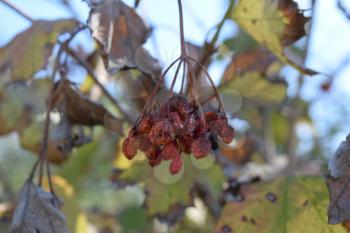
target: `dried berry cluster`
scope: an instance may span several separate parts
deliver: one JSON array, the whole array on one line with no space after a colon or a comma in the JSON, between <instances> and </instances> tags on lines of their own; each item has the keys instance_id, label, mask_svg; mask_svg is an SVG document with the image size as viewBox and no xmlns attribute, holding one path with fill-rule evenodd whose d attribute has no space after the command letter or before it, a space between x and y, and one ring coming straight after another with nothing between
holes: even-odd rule
<instances>
[{"instance_id":1,"label":"dried berry cluster","mask_svg":"<svg viewBox=\"0 0 350 233\"><path fill-rule=\"evenodd\" d=\"M157 166L163 160L171 160L169 171L173 174L178 173L181 169L183 162L180 152L191 153L198 159L206 157L212 149L216 148L216 141L215 139L218 135L224 142L229 143L233 140L234 134L233 128L228 124L227 120L222 114L213 112L208 112L200 114L196 105L189 103L185 97L178 95L171 98L157 111L150 113L146 113L142 115L136 125L132 128L124 142L122 148L125 155L128 159L133 159L139 149L143 151L148 159L151 166Z\"/></svg>"}]
</instances>

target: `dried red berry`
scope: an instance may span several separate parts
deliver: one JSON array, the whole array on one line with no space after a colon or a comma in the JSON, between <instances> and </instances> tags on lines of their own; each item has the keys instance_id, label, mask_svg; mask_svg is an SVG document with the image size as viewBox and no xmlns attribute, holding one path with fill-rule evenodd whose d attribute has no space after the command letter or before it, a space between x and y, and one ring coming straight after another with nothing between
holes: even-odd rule
<instances>
[{"instance_id":1,"label":"dried red berry","mask_svg":"<svg viewBox=\"0 0 350 233\"><path fill-rule=\"evenodd\" d=\"M162 159L160 155L158 154L154 159L150 159L148 162L151 167L153 167L157 166L161 163Z\"/></svg>"},{"instance_id":2,"label":"dried red berry","mask_svg":"<svg viewBox=\"0 0 350 233\"><path fill-rule=\"evenodd\" d=\"M168 116L169 120L171 123L174 129L174 130L177 134L181 134L184 130L184 126L178 113L176 112L170 112Z\"/></svg>"},{"instance_id":3,"label":"dried red berry","mask_svg":"<svg viewBox=\"0 0 350 233\"><path fill-rule=\"evenodd\" d=\"M190 114L194 112L194 107L188 102L186 98L181 98L177 103L177 111L181 117L182 119L186 119L186 117Z\"/></svg>"},{"instance_id":4,"label":"dried red berry","mask_svg":"<svg viewBox=\"0 0 350 233\"><path fill-rule=\"evenodd\" d=\"M186 134L179 136L180 146L181 144L181 150L186 153L189 154L191 153L191 147L193 139L192 135L190 134Z\"/></svg>"},{"instance_id":5,"label":"dried red berry","mask_svg":"<svg viewBox=\"0 0 350 233\"><path fill-rule=\"evenodd\" d=\"M174 158L173 158L170 164L169 169L170 173L173 174L173 175L178 173L181 169L183 165L183 161L181 157L182 156L178 156Z\"/></svg>"},{"instance_id":6,"label":"dried red berry","mask_svg":"<svg viewBox=\"0 0 350 233\"><path fill-rule=\"evenodd\" d=\"M219 118L218 117L217 113L213 112L208 112L204 113L205 120L209 123L210 122L215 120Z\"/></svg>"},{"instance_id":7,"label":"dried red berry","mask_svg":"<svg viewBox=\"0 0 350 233\"><path fill-rule=\"evenodd\" d=\"M227 125L224 126L218 134L223 140L224 142L228 144L231 143L234 137L234 130L231 126L227 124Z\"/></svg>"},{"instance_id":8,"label":"dried red berry","mask_svg":"<svg viewBox=\"0 0 350 233\"><path fill-rule=\"evenodd\" d=\"M188 115L185 119L185 123L184 123L186 131L191 133L195 131L197 127L199 122L197 120L195 115L193 114Z\"/></svg>"},{"instance_id":9,"label":"dried red berry","mask_svg":"<svg viewBox=\"0 0 350 233\"><path fill-rule=\"evenodd\" d=\"M137 126L137 132L142 133L148 133L152 127L153 125L153 121L151 116L147 115L145 115L145 117L144 115Z\"/></svg>"},{"instance_id":10,"label":"dried red berry","mask_svg":"<svg viewBox=\"0 0 350 233\"><path fill-rule=\"evenodd\" d=\"M170 143L164 147L160 154L162 159L167 160L173 159L174 158L180 156L180 152L178 146L173 142Z\"/></svg>"},{"instance_id":11,"label":"dried red berry","mask_svg":"<svg viewBox=\"0 0 350 233\"><path fill-rule=\"evenodd\" d=\"M175 135L173 127L169 120L165 119L158 122L153 126L149 134L149 138L152 143L158 145L165 145L169 143L175 139Z\"/></svg>"},{"instance_id":12,"label":"dried red berry","mask_svg":"<svg viewBox=\"0 0 350 233\"><path fill-rule=\"evenodd\" d=\"M209 128L212 133L219 134L221 132L222 128L226 126L227 124L227 120L223 119L216 119L218 120L211 121L209 124Z\"/></svg>"},{"instance_id":13,"label":"dried red berry","mask_svg":"<svg viewBox=\"0 0 350 233\"><path fill-rule=\"evenodd\" d=\"M203 158L207 156L211 150L211 143L209 139L203 135L193 140L191 147L191 151L194 156L198 159Z\"/></svg>"},{"instance_id":14,"label":"dried red berry","mask_svg":"<svg viewBox=\"0 0 350 233\"><path fill-rule=\"evenodd\" d=\"M201 118L198 119L197 122L198 127L197 128L195 132L195 134L199 135L200 134L204 134L208 132L208 125L206 121L206 120L201 117Z\"/></svg>"},{"instance_id":15,"label":"dried red berry","mask_svg":"<svg viewBox=\"0 0 350 233\"><path fill-rule=\"evenodd\" d=\"M126 138L123 142L122 146L122 150L126 158L130 160L134 158L135 157L137 153L137 149L135 148L134 147L130 142L130 138Z\"/></svg>"},{"instance_id":16,"label":"dried red berry","mask_svg":"<svg viewBox=\"0 0 350 233\"><path fill-rule=\"evenodd\" d=\"M148 159L152 160L157 158L160 153L160 150L158 146L153 145L153 146L150 147L149 150L146 151L145 154Z\"/></svg>"}]
</instances>

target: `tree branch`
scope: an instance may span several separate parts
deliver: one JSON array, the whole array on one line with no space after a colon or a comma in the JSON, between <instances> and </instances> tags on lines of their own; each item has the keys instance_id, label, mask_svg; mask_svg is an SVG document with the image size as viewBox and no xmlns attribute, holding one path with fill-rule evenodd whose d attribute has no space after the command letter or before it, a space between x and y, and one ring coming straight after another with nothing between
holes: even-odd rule
<instances>
[{"instance_id":1,"label":"tree branch","mask_svg":"<svg viewBox=\"0 0 350 233\"><path fill-rule=\"evenodd\" d=\"M128 118L128 113L124 111L117 101L115 99L106 89L103 85L98 79L95 74L95 73L89 64L79 56L71 49L67 47L66 50L67 53L73 58L82 66L86 69L87 73L91 76L93 80L96 84L101 89L104 94L126 118L126 119L129 123L133 124L134 122L133 123L129 117Z\"/></svg>"},{"instance_id":2,"label":"tree branch","mask_svg":"<svg viewBox=\"0 0 350 233\"><path fill-rule=\"evenodd\" d=\"M2 1L2 3L10 8L21 16L26 19L32 23L35 21L35 20L22 10L10 2L11 1L5 0L0 0L1 3Z\"/></svg>"}]
</instances>

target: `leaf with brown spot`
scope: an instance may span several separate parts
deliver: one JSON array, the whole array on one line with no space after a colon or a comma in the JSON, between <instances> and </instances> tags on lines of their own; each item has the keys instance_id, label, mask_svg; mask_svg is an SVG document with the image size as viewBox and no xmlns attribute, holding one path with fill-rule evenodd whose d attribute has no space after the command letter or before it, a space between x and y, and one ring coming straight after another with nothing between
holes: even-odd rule
<instances>
[{"instance_id":1,"label":"leaf with brown spot","mask_svg":"<svg viewBox=\"0 0 350 233\"><path fill-rule=\"evenodd\" d=\"M41 20L34 21L31 27L19 34L5 46L0 48L0 73L10 72L9 78L13 81L32 79L33 75L45 66L60 33L72 31L77 25L76 20L66 19L64 20L49 21Z\"/></svg>"},{"instance_id":2,"label":"leaf with brown spot","mask_svg":"<svg viewBox=\"0 0 350 233\"><path fill-rule=\"evenodd\" d=\"M330 202L328 210L328 220L330 224L338 224L350 219L350 168L350 135L348 135L345 141L342 142L336 151L334 156L329 162L329 167L331 174L326 177L326 180L330 197Z\"/></svg>"},{"instance_id":3,"label":"leaf with brown spot","mask_svg":"<svg viewBox=\"0 0 350 233\"><path fill-rule=\"evenodd\" d=\"M228 202L223 208L221 216L216 225L214 232L220 232L224 225L233 228L234 232L245 233L257 232L262 233L277 233L281 232L290 233L302 233L319 232L330 233L334 232L341 233L347 232L341 225L333 226L327 224L326 207L328 203L328 199L327 190L322 177L314 177L298 176L296 177L281 177L274 180L251 184L245 184L241 186L241 195L245 198L241 202Z\"/></svg>"},{"instance_id":4,"label":"leaf with brown spot","mask_svg":"<svg viewBox=\"0 0 350 233\"><path fill-rule=\"evenodd\" d=\"M13 219L11 227L9 233L58 233L56 232L65 233L69 233L66 227L66 223L64 215L60 212L60 204L57 198L51 193L45 191L40 187L34 184L29 180L23 185L20 195L19 200L16 208Z\"/></svg>"},{"instance_id":5,"label":"leaf with brown spot","mask_svg":"<svg viewBox=\"0 0 350 233\"><path fill-rule=\"evenodd\" d=\"M100 47L105 66L107 70L110 74L114 74L120 70L126 68L138 68L147 73L151 74L158 70L159 70L159 64L142 46L145 42L150 32L142 20L133 9L125 4L120 0L105 0L94 6L89 18L89 26L92 31L92 35L95 39Z\"/></svg>"},{"instance_id":6,"label":"leaf with brown spot","mask_svg":"<svg viewBox=\"0 0 350 233\"><path fill-rule=\"evenodd\" d=\"M245 72L256 71L263 74L274 61L276 61L276 57L269 52L260 48L256 48L258 49L249 50L245 52L237 54L238 55L234 56L231 62L226 69L223 76L222 83L229 81L235 77L235 75L239 75Z\"/></svg>"},{"instance_id":7,"label":"leaf with brown spot","mask_svg":"<svg viewBox=\"0 0 350 233\"><path fill-rule=\"evenodd\" d=\"M239 97L244 97L246 101L255 105L268 105L279 104L285 99L287 90L285 82L279 78L278 73L281 66L280 61L278 61L274 55L263 49L253 49L239 54L233 58L231 62L227 67L224 74L222 82L219 87L222 91L223 96L226 96L226 99L230 101L236 97L238 92Z\"/></svg>"},{"instance_id":8,"label":"leaf with brown spot","mask_svg":"<svg viewBox=\"0 0 350 233\"><path fill-rule=\"evenodd\" d=\"M317 73L316 72L306 68L298 61L291 56L286 55L285 47L289 46L305 35L305 25L309 18L303 16L303 15L298 8L297 4L292 0L262 0L258 1L254 0L239 0L239 1L234 10L232 17L239 25L259 43L266 47L282 61L294 67L302 73L309 74L311 75Z\"/></svg>"}]
</instances>

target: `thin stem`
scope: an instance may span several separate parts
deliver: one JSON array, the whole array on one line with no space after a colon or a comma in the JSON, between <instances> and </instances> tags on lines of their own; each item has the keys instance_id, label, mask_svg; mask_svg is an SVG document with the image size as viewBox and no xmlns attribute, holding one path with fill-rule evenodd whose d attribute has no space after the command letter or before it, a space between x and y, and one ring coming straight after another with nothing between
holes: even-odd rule
<instances>
[{"instance_id":1,"label":"thin stem","mask_svg":"<svg viewBox=\"0 0 350 233\"><path fill-rule=\"evenodd\" d=\"M48 99L46 114L46 116L44 126L43 141L42 139L41 149L39 155L39 157L37 161L34 165L29 177L30 181L33 177L36 169L40 162L40 167L42 167L42 163L45 158L47 154L48 143L49 139L50 121L50 114L52 107L52 96L53 90L49 93L51 93ZM40 169L39 182L39 186L41 186L42 180L42 168Z\"/></svg>"},{"instance_id":2,"label":"thin stem","mask_svg":"<svg viewBox=\"0 0 350 233\"><path fill-rule=\"evenodd\" d=\"M146 103L144 111L145 111L150 103L151 105L157 92L161 86L161 85L163 82L165 77L168 72L177 62L181 60L181 57L178 58L169 65L168 67L163 73L158 81L156 86L148 99L147 103Z\"/></svg>"},{"instance_id":3,"label":"thin stem","mask_svg":"<svg viewBox=\"0 0 350 233\"><path fill-rule=\"evenodd\" d=\"M230 0L230 3L225 13L223 18L218 25L217 28L216 32L211 41L210 44L214 47L217 41L222 29L224 24L226 20L227 19L231 16L231 12L233 8L235 2L234 0Z\"/></svg>"},{"instance_id":4,"label":"thin stem","mask_svg":"<svg viewBox=\"0 0 350 233\"><path fill-rule=\"evenodd\" d=\"M186 43L185 42L184 30L183 15L182 4L181 0L178 0L179 15L180 31L181 48L181 57L183 58L187 57Z\"/></svg>"},{"instance_id":5,"label":"thin stem","mask_svg":"<svg viewBox=\"0 0 350 233\"><path fill-rule=\"evenodd\" d=\"M213 89L215 95L218 100L220 109L221 109L224 116L225 117L226 115L222 99L221 98L210 75L204 66L199 62L195 59L191 57L187 57L190 59L188 60L194 61L205 74L211 85Z\"/></svg>"},{"instance_id":6,"label":"thin stem","mask_svg":"<svg viewBox=\"0 0 350 233\"><path fill-rule=\"evenodd\" d=\"M181 95L184 95L184 84L186 75L186 71L187 65L188 64L184 63L183 68L183 74L181 83L181 87L180 91Z\"/></svg>"},{"instance_id":7,"label":"thin stem","mask_svg":"<svg viewBox=\"0 0 350 233\"><path fill-rule=\"evenodd\" d=\"M124 116L127 116L129 115L126 113L115 99L107 90L103 85L98 79L90 65L73 51L73 50L67 47L66 50L67 53L73 58L82 66L86 69L87 72L91 77L97 86L101 89L104 94L117 108ZM131 123L132 123L130 119L127 117L126 118L130 124Z\"/></svg>"},{"instance_id":8,"label":"thin stem","mask_svg":"<svg viewBox=\"0 0 350 233\"><path fill-rule=\"evenodd\" d=\"M190 79L192 84L192 88L191 93L192 91L193 100L199 108L201 115L202 120L204 120L205 119L204 114L201 103L199 101L196 97L196 94L198 97L198 94L196 90L195 89L194 80L193 72L188 60L186 60L187 66L188 66L189 74Z\"/></svg>"},{"instance_id":9,"label":"thin stem","mask_svg":"<svg viewBox=\"0 0 350 233\"><path fill-rule=\"evenodd\" d=\"M35 20L22 10L9 1L7 0L0 0L0 2L1 2L13 10L21 16L26 19L32 23L35 21Z\"/></svg>"},{"instance_id":10,"label":"thin stem","mask_svg":"<svg viewBox=\"0 0 350 233\"><path fill-rule=\"evenodd\" d=\"M179 63L174 76L171 86L170 91L170 96L174 95L173 94L173 89L175 85L177 78L178 74L182 64L183 64L183 63L182 59Z\"/></svg>"}]
</instances>

